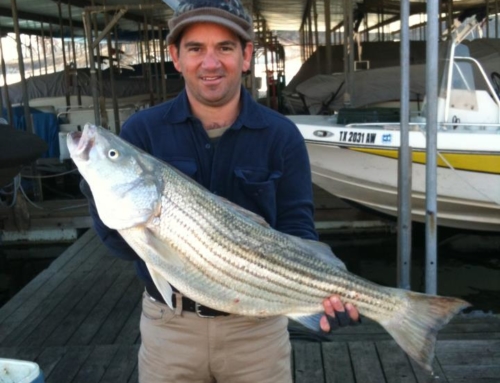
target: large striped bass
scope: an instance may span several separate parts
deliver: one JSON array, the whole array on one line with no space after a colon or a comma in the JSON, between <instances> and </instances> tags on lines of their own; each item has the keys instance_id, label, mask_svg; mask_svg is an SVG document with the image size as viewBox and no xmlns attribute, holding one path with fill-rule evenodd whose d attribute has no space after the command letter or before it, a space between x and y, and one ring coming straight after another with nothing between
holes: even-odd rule
<instances>
[{"instance_id":1,"label":"large striped bass","mask_svg":"<svg viewBox=\"0 0 500 383\"><path fill-rule=\"evenodd\" d=\"M116 229L145 262L157 287L167 303L171 306L171 283L183 294L202 304L218 310L241 315L261 317L279 315L285 315L319 332L319 319L323 313L322 301L335 293L344 301L356 305L361 314L381 324L411 358L430 371L434 353L437 332L457 313L470 304L460 299L428 295L378 285L348 272L342 262L334 256L329 247L319 242L302 239L273 230L261 217L211 193L172 167L131 145L107 130L86 124L83 133L76 132L68 135L68 146L72 159L92 190L99 216L109 228Z\"/></svg>"}]
</instances>

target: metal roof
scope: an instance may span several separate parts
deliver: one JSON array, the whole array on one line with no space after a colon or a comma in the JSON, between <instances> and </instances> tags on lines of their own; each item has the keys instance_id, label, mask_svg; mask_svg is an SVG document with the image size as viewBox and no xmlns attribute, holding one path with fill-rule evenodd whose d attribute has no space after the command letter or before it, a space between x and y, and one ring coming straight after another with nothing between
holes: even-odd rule
<instances>
[{"instance_id":1,"label":"metal roof","mask_svg":"<svg viewBox=\"0 0 500 383\"><path fill-rule=\"evenodd\" d=\"M158 25L166 26L166 22L173 12L162 0L16 0L19 23L21 33L40 35L43 25L44 34L48 36L51 28L55 35L60 35L61 25L65 35L70 35L70 26L73 26L75 36L83 36L83 23L82 16L84 7L93 6L136 6L140 4L147 6L152 5L156 8L143 11L135 9L129 9L121 19L118 25L121 31L135 31L140 30L144 17ZM256 14L260 14L266 21L270 31L299 31L308 12L317 13L317 23L319 31L325 31L324 12L324 0L243 0L244 5ZM399 16L400 1L390 0L365 0L353 2L354 8L366 14L372 14L368 19L368 28L381 22L381 18L375 15L382 15L386 18ZM12 0L0 0L0 28L2 35L13 31ZM332 29L342 24L343 17L343 7L345 0L330 0ZM471 0L456 0L452 2L453 11L459 11L469 7L484 6L489 3L492 11L498 2ZM426 0L410 0L411 14L420 13L425 13ZM99 27L105 27L103 14L98 14ZM443 9L449 9L448 1L442 0Z\"/></svg>"}]
</instances>

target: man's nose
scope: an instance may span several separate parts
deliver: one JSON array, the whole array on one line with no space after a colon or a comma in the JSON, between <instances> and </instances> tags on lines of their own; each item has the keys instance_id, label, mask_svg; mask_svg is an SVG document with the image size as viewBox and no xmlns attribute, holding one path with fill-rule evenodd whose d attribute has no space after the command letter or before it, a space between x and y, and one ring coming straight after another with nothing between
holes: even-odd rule
<instances>
[{"instance_id":1,"label":"man's nose","mask_svg":"<svg viewBox=\"0 0 500 383\"><path fill-rule=\"evenodd\" d=\"M220 61L215 52L211 51L208 51L205 55L203 59L202 65L206 68L215 68L220 66Z\"/></svg>"}]
</instances>

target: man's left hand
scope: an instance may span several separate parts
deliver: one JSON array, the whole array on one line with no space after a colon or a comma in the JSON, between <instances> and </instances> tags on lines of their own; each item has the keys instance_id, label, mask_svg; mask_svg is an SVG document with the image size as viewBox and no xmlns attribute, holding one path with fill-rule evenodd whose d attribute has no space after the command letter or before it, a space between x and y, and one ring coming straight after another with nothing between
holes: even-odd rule
<instances>
[{"instance_id":1,"label":"man's left hand","mask_svg":"<svg viewBox=\"0 0 500 383\"><path fill-rule=\"evenodd\" d=\"M338 328L350 325L355 325L360 323L360 315L356 307L350 303L343 304L339 296L333 295L323 301L323 305L325 310L325 315L322 316L320 320L320 327L325 332L329 332Z\"/></svg>"}]
</instances>

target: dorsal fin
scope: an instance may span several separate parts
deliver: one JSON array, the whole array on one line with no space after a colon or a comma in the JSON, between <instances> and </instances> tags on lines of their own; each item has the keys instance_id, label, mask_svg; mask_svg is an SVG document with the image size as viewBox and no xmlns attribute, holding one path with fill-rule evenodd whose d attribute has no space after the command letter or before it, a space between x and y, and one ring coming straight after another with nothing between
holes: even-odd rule
<instances>
[{"instance_id":1,"label":"dorsal fin","mask_svg":"<svg viewBox=\"0 0 500 383\"><path fill-rule=\"evenodd\" d=\"M305 239L293 236L290 235L291 240L296 242L300 246L306 246L312 249L312 252L316 257L324 262L339 268L346 270L346 267L342 260L335 256L331 249L329 245L315 240Z\"/></svg>"},{"instance_id":2,"label":"dorsal fin","mask_svg":"<svg viewBox=\"0 0 500 383\"><path fill-rule=\"evenodd\" d=\"M338 258L332 251L331 247L324 243L314 240L304 239L305 242L315 249L315 254L321 259L326 262L334 265L345 270L347 269L343 261Z\"/></svg>"},{"instance_id":3,"label":"dorsal fin","mask_svg":"<svg viewBox=\"0 0 500 383\"><path fill-rule=\"evenodd\" d=\"M240 214L260 225L266 228L270 228L270 226L265 220L263 217L244 208L232 202L225 198L218 196L217 196L219 200L220 201L226 205Z\"/></svg>"}]
</instances>

